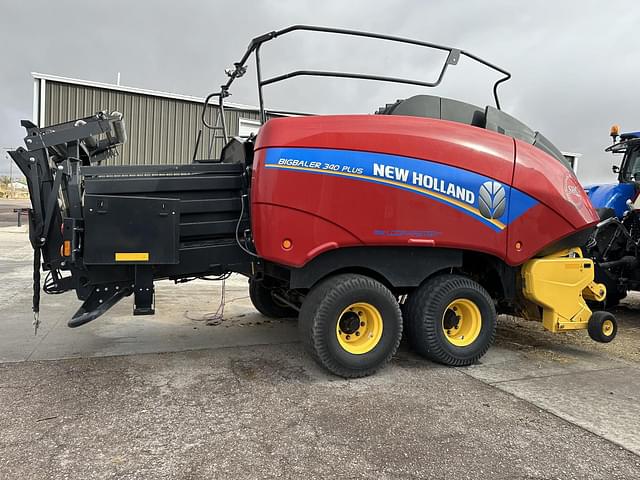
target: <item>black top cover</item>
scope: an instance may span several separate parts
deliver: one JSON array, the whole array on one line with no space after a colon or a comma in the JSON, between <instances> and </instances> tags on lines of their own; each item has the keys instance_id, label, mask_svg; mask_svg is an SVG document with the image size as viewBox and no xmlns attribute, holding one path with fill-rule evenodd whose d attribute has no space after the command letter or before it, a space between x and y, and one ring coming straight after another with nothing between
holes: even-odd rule
<instances>
[{"instance_id":1,"label":"black top cover","mask_svg":"<svg viewBox=\"0 0 640 480\"><path fill-rule=\"evenodd\" d=\"M487 129L521 140L534 146L555 158L571 170L571 167L558 148L553 145L549 140L540 133L535 131L520 121L508 114L491 106L484 108L456 100L436 96L424 95L417 95L404 100L398 100L392 104L388 104L378 110L376 114L416 116L452 121Z\"/></svg>"}]
</instances>

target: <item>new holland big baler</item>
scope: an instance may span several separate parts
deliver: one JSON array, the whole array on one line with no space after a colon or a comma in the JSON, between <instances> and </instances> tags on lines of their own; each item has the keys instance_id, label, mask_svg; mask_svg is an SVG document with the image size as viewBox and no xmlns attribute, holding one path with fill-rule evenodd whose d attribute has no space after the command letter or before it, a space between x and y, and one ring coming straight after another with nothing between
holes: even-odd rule
<instances>
[{"instance_id":1,"label":"new holland big baler","mask_svg":"<svg viewBox=\"0 0 640 480\"><path fill-rule=\"evenodd\" d=\"M59 125L39 127L26 121L25 147L10 153L28 179L33 207L30 216L30 239L35 250L34 313L39 311L40 267L49 273L43 285L47 294L74 290L83 303L68 325L75 327L96 319L124 296L134 295L134 314L154 313L154 280L168 278L178 282L195 278L223 279L232 271L248 276L251 301L262 314L274 317L298 316L302 340L317 361L335 374L350 378L371 374L392 358L404 332L415 351L445 365L470 365L485 353L494 339L498 313L516 314L541 321L552 332L587 328L593 339L607 343L616 335L616 318L605 312L592 313L584 300L603 301L606 288L593 282L593 262L579 250L599 220L576 178L558 150L543 136L500 110L496 88L511 75L467 51L398 37L320 27L295 26L254 38L243 58L227 71L230 80L204 102L218 97L221 126L203 125L218 129L227 142L220 158L188 165L100 166L126 139L123 115L104 113ZM311 75L393 82L423 87L439 85L447 69L465 57L501 73L493 88L496 106L483 108L446 98L419 95L384 106L374 115L302 116L266 120L262 87L293 77ZM433 82L365 74L304 70L262 79L259 48L272 39L300 30L372 38L444 51L447 59ZM233 82L245 73L250 56L255 54L262 127L257 137L227 139L223 103Z\"/></svg>"}]
</instances>

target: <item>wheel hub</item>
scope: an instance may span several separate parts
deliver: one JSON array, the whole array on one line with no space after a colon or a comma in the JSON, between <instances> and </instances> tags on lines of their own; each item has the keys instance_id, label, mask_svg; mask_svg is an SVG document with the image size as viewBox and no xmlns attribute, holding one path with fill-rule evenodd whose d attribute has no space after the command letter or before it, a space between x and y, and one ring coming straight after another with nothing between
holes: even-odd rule
<instances>
[{"instance_id":1,"label":"wheel hub","mask_svg":"<svg viewBox=\"0 0 640 480\"><path fill-rule=\"evenodd\" d=\"M374 349L379 342L382 336L383 326L382 316L377 308L371 304L363 302L359 302L349 305L340 315L336 323L336 334L338 342L343 349L348 352L356 355L366 353Z\"/></svg>"},{"instance_id":2,"label":"wheel hub","mask_svg":"<svg viewBox=\"0 0 640 480\"><path fill-rule=\"evenodd\" d=\"M443 326L446 330L457 329L460 323L460 318L455 311L451 310L446 310L443 321Z\"/></svg>"},{"instance_id":3,"label":"wheel hub","mask_svg":"<svg viewBox=\"0 0 640 480\"><path fill-rule=\"evenodd\" d=\"M471 299L461 298L455 300L448 305L443 315L442 324L442 328L446 339L452 344L458 347L465 347L471 345L479 336L482 324L482 317L478 307Z\"/></svg>"},{"instance_id":4,"label":"wheel hub","mask_svg":"<svg viewBox=\"0 0 640 480\"><path fill-rule=\"evenodd\" d=\"M605 320L602 325L602 331L605 336L611 336L613 333L614 329L614 325L612 321L610 320Z\"/></svg>"},{"instance_id":5,"label":"wheel hub","mask_svg":"<svg viewBox=\"0 0 640 480\"><path fill-rule=\"evenodd\" d=\"M346 334L354 334L360 327L360 317L356 312L352 311L348 311L343 313L341 317L339 322L339 326L340 330Z\"/></svg>"}]
</instances>

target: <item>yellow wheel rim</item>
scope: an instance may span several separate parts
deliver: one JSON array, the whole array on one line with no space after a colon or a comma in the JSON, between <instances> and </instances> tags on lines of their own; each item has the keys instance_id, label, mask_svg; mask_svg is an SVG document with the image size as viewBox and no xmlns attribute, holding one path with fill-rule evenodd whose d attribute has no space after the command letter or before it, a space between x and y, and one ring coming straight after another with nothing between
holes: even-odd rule
<instances>
[{"instance_id":1,"label":"yellow wheel rim","mask_svg":"<svg viewBox=\"0 0 640 480\"><path fill-rule=\"evenodd\" d=\"M607 337L612 335L614 330L614 325L612 321L610 320L605 320L602 325L602 331L603 335L607 336Z\"/></svg>"},{"instance_id":2,"label":"yellow wheel rim","mask_svg":"<svg viewBox=\"0 0 640 480\"><path fill-rule=\"evenodd\" d=\"M478 337L480 333L482 324L482 317L479 309L475 303L468 299L456 299L448 305L443 315L442 322L442 326L445 337L451 344L460 347L470 346Z\"/></svg>"},{"instance_id":3,"label":"yellow wheel rim","mask_svg":"<svg viewBox=\"0 0 640 480\"><path fill-rule=\"evenodd\" d=\"M339 344L347 352L353 354L364 354L374 349L381 339L383 330L383 322L382 317L378 309L369 303L360 302L352 304L345 308L339 316L336 325L336 333Z\"/></svg>"}]
</instances>

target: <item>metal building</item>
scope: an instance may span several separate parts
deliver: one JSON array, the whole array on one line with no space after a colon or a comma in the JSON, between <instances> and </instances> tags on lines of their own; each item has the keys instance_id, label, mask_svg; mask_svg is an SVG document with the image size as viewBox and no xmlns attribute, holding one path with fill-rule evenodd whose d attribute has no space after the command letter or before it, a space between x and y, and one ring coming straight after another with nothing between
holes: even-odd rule
<instances>
[{"instance_id":1,"label":"metal building","mask_svg":"<svg viewBox=\"0 0 640 480\"><path fill-rule=\"evenodd\" d=\"M204 99L190 96L76 79L32 72L34 83L33 108L33 122L40 126L51 125L94 114L100 110L123 112L127 128L128 142L121 148L120 155L107 161L106 164L146 164L191 163L196 152L196 159L218 158L224 142L220 134L204 128L198 150L194 152L198 132L202 127L201 118ZM229 136L247 136L260 127L258 108L251 106L225 102L225 117ZM214 125L218 110L218 106L210 105L207 114L209 123ZM282 114L269 113L267 117L281 116Z\"/></svg>"}]
</instances>

